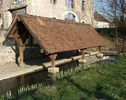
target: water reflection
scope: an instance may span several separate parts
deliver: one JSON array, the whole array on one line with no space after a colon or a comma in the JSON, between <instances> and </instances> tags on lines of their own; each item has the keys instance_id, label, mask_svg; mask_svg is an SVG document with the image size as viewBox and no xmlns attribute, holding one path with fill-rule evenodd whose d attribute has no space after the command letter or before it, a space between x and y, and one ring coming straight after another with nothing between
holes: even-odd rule
<instances>
[{"instance_id":1,"label":"water reflection","mask_svg":"<svg viewBox=\"0 0 126 100\"><path fill-rule=\"evenodd\" d=\"M33 73L26 75L24 75L12 78L6 80L0 81L0 94L4 94L5 93L9 90L12 90L13 91L22 86L32 85L33 84L37 83L46 82L51 79L48 74L48 73L47 69L43 69L45 70L42 70L38 72ZM78 66L78 62L76 60L75 62L71 62L63 65L61 66L60 67L60 71L66 71L71 68ZM116 60L116 57L114 56L106 56L105 59L111 61Z\"/></svg>"},{"instance_id":2,"label":"water reflection","mask_svg":"<svg viewBox=\"0 0 126 100\"><path fill-rule=\"evenodd\" d=\"M112 61L116 60L118 58L115 56L105 56L104 55L103 60Z\"/></svg>"},{"instance_id":3,"label":"water reflection","mask_svg":"<svg viewBox=\"0 0 126 100\"><path fill-rule=\"evenodd\" d=\"M44 82L48 83L47 82L50 84L51 80L50 76L49 78L50 74L49 76L48 73L47 69L43 69L45 70L42 70L38 72L33 73L26 75L24 75L12 78L6 80L0 81L0 94L4 94L5 93L9 90L15 91L16 89L22 86L25 86L34 84ZM65 64L61 66L60 67L60 71L63 70L65 70L63 71L70 69L68 68L76 67L78 64L77 60L76 62L72 62L67 64Z\"/></svg>"},{"instance_id":4,"label":"water reflection","mask_svg":"<svg viewBox=\"0 0 126 100\"><path fill-rule=\"evenodd\" d=\"M26 75L21 75L23 76L16 77L1 81L0 84L0 94L2 94L9 90L14 90L22 86L31 85L37 83L39 83L48 79L49 79L48 75L47 70L44 70L34 73Z\"/></svg>"}]
</instances>

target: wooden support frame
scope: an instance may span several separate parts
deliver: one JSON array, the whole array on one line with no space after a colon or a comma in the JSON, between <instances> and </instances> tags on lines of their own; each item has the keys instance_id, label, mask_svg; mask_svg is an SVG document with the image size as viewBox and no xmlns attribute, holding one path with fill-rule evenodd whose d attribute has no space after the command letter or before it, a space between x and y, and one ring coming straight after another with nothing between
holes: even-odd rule
<instances>
[{"instance_id":1,"label":"wooden support frame","mask_svg":"<svg viewBox=\"0 0 126 100\"><path fill-rule=\"evenodd\" d=\"M19 57L18 61L19 67L24 67L24 57L25 45L20 45L19 48Z\"/></svg>"},{"instance_id":2,"label":"wooden support frame","mask_svg":"<svg viewBox=\"0 0 126 100\"><path fill-rule=\"evenodd\" d=\"M12 24L8 30L8 32L10 32L15 25L18 19L18 16L16 16L12 23ZM5 37L10 33L7 33L4 35Z\"/></svg>"},{"instance_id":3,"label":"wooden support frame","mask_svg":"<svg viewBox=\"0 0 126 100\"><path fill-rule=\"evenodd\" d=\"M15 35L9 35L8 38L13 38L13 39L21 37L17 34L13 34Z\"/></svg>"},{"instance_id":4,"label":"wooden support frame","mask_svg":"<svg viewBox=\"0 0 126 100\"><path fill-rule=\"evenodd\" d=\"M12 31L10 32L10 36L12 34L13 36L18 29L17 26L14 26Z\"/></svg>"},{"instance_id":5,"label":"wooden support frame","mask_svg":"<svg viewBox=\"0 0 126 100\"><path fill-rule=\"evenodd\" d=\"M50 55L49 56L50 60L51 58L51 66L52 67L48 68L48 72L54 74L58 72L59 72L59 68L57 67L56 66L56 60L57 54L52 54Z\"/></svg>"},{"instance_id":6,"label":"wooden support frame","mask_svg":"<svg viewBox=\"0 0 126 100\"><path fill-rule=\"evenodd\" d=\"M51 58L51 67L55 68L56 67L55 64L56 59L57 55L58 54L51 54L52 55L49 55L50 60Z\"/></svg>"},{"instance_id":7,"label":"wooden support frame","mask_svg":"<svg viewBox=\"0 0 126 100\"><path fill-rule=\"evenodd\" d=\"M19 48L19 54L18 63L19 67L24 67L24 57L25 45L25 41L29 38L29 34L27 30L23 32L25 33L22 34L22 36L18 34L18 30L17 27L14 27L13 32L12 30L11 34L8 35L8 38L10 38L14 39Z\"/></svg>"},{"instance_id":8,"label":"wooden support frame","mask_svg":"<svg viewBox=\"0 0 126 100\"><path fill-rule=\"evenodd\" d=\"M82 59L85 59L85 50L81 50L81 53Z\"/></svg>"},{"instance_id":9,"label":"wooden support frame","mask_svg":"<svg viewBox=\"0 0 126 100\"><path fill-rule=\"evenodd\" d=\"M99 49L99 53L97 55L97 59L98 57L99 61L104 58L102 57L104 56L101 50L101 46L99 46L98 49Z\"/></svg>"},{"instance_id":10,"label":"wooden support frame","mask_svg":"<svg viewBox=\"0 0 126 100\"><path fill-rule=\"evenodd\" d=\"M19 34L18 33L17 31L14 35L9 35L9 38L13 38L15 41L17 45L18 43L19 51L19 56L18 61L19 67L24 67L24 57L25 45L22 40Z\"/></svg>"}]
</instances>

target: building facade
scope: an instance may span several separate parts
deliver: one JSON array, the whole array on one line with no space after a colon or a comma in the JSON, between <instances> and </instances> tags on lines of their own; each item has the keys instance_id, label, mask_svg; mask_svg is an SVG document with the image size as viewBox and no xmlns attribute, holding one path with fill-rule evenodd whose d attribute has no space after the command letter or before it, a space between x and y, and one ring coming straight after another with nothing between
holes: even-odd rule
<instances>
[{"instance_id":1,"label":"building facade","mask_svg":"<svg viewBox=\"0 0 126 100\"><path fill-rule=\"evenodd\" d=\"M2 0L0 0L0 30L3 26L3 15L2 12L3 14L2 9Z\"/></svg>"},{"instance_id":2,"label":"building facade","mask_svg":"<svg viewBox=\"0 0 126 100\"><path fill-rule=\"evenodd\" d=\"M110 22L102 15L96 12L94 14L94 25L93 23L94 28L110 28Z\"/></svg>"},{"instance_id":3,"label":"building facade","mask_svg":"<svg viewBox=\"0 0 126 100\"><path fill-rule=\"evenodd\" d=\"M3 27L4 29L8 29L13 19L17 12L18 13L25 13L29 14L34 15L45 17L54 18L58 19L74 21L82 23L87 23L92 25L93 27L93 13L92 4L92 0L3 0L3 18Z\"/></svg>"}]
</instances>

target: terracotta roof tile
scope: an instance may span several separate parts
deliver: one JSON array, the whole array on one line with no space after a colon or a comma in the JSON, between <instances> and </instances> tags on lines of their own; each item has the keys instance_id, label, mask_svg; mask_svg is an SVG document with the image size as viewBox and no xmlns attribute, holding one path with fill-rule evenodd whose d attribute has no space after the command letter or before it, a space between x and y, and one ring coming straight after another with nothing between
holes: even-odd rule
<instances>
[{"instance_id":1,"label":"terracotta roof tile","mask_svg":"<svg viewBox=\"0 0 126 100\"><path fill-rule=\"evenodd\" d=\"M102 37L89 25L87 24L82 24L74 22L71 22L54 19L45 18L37 16L27 15L19 15L17 16L21 19L20 20L26 27L30 32L35 39L36 39L40 46L41 47L49 54L54 53L68 51L81 49L94 47L103 46L104 44Z\"/></svg>"},{"instance_id":2,"label":"terracotta roof tile","mask_svg":"<svg viewBox=\"0 0 126 100\"><path fill-rule=\"evenodd\" d=\"M106 17L102 17L104 16L96 12L94 14L94 19L97 21L106 22L110 22L106 19L104 18Z\"/></svg>"}]
</instances>

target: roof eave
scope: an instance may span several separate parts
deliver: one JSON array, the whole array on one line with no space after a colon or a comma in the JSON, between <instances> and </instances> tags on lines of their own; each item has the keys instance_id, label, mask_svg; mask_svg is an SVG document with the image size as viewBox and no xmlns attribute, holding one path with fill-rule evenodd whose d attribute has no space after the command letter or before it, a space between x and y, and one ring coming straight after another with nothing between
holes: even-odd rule
<instances>
[{"instance_id":1,"label":"roof eave","mask_svg":"<svg viewBox=\"0 0 126 100\"><path fill-rule=\"evenodd\" d=\"M7 32L4 36L6 39L8 35L9 35L13 28L16 24L16 23L18 20L18 15L16 15L16 16L12 22L12 23Z\"/></svg>"}]
</instances>

